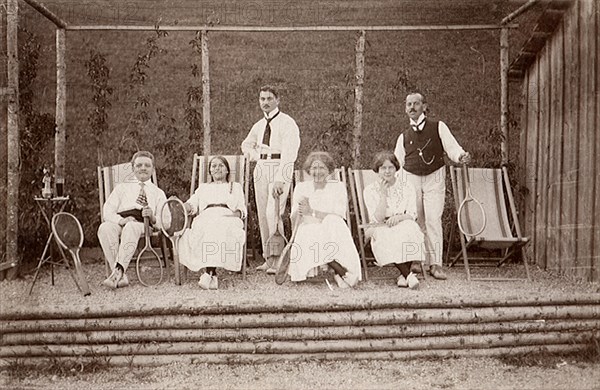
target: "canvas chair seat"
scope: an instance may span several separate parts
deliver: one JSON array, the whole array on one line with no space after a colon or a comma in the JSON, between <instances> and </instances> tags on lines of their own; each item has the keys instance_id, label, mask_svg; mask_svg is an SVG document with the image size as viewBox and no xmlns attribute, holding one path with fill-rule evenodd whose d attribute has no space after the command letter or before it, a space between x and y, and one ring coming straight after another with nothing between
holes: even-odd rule
<instances>
[{"instance_id":1,"label":"canvas chair seat","mask_svg":"<svg viewBox=\"0 0 600 390\"><path fill-rule=\"evenodd\" d=\"M529 238L522 236L511 188L506 167L501 169L487 168L468 168L468 175L472 196L482 203L486 218L486 223L482 232L475 236L468 236L459 231L456 225L452 226L450 237L450 245L457 231L460 237L461 251L448 263L452 267L462 256L467 275L467 279L471 280L468 251L474 249L503 250L503 255L496 257L486 254L486 257L476 258L480 263L491 262L498 267L502 265L519 249L529 242ZM466 178L461 167L451 166L450 170L456 209L457 213L466 193ZM465 223L474 226L480 226L481 221L474 215L467 214ZM524 258L526 277L530 281L530 275L528 265ZM482 278L476 280L499 280L500 278ZM509 220L508 208L511 212ZM447 260L450 255L447 251Z\"/></svg>"},{"instance_id":2,"label":"canvas chair seat","mask_svg":"<svg viewBox=\"0 0 600 390\"><path fill-rule=\"evenodd\" d=\"M133 167L131 162L114 165L102 167L102 166L97 167L99 195L100 215L101 222L104 222L103 213L103 207L108 197L118 184L126 182L138 182L133 171ZM169 263L168 258L167 242L166 238L162 232L158 230L152 230L151 235L152 247L160 247L164 267L167 268ZM139 239L137 251L144 247L144 236ZM151 181L155 184L157 184L156 170L152 173ZM110 267L106 258L105 260L107 271L107 277L111 272ZM136 254L133 255L135 260Z\"/></svg>"}]
</instances>

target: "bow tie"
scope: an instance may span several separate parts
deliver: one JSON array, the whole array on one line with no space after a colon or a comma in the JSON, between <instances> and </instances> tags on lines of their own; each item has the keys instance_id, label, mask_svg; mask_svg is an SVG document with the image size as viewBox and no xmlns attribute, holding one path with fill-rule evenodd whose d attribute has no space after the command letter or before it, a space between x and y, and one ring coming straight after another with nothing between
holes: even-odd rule
<instances>
[{"instance_id":1,"label":"bow tie","mask_svg":"<svg viewBox=\"0 0 600 390\"><path fill-rule=\"evenodd\" d=\"M425 123L426 119L427 118L423 118L420 122L415 125L416 124L411 124L411 127L416 131L422 131L422 129L420 129L420 126Z\"/></svg>"}]
</instances>

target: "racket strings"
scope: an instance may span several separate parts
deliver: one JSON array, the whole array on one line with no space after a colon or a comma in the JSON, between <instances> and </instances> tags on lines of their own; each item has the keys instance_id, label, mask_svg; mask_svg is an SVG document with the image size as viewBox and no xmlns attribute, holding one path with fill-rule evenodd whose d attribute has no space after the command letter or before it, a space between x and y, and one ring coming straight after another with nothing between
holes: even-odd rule
<instances>
[{"instance_id":1,"label":"racket strings","mask_svg":"<svg viewBox=\"0 0 600 390\"><path fill-rule=\"evenodd\" d=\"M184 203L178 199L171 199L164 205L161 211L161 219L165 232L168 236L172 237L185 230L188 220L188 216L184 206Z\"/></svg>"},{"instance_id":2,"label":"racket strings","mask_svg":"<svg viewBox=\"0 0 600 390\"><path fill-rule=\"evenodd\" d=\"M82 239L81 228L79 222L74 216L64 213L56 215L54 219L54 231L57 238L60 241L68 248L74 248L80 246Z\"/></svg>"}]
</instances>

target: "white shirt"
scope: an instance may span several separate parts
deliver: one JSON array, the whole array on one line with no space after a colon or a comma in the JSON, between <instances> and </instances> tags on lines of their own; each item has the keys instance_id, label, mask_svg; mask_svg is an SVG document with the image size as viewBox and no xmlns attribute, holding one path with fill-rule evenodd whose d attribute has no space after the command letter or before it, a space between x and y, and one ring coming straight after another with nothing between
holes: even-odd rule
<instances>
[{"instance_id":1,"label":"white shirt","mask_svg":"<svg viewBox=\"0 0 600 390\"><path fill-rule=\"evenodd\" d=\"M128 182L119 183L110 194L103 207L103 214L104 220L118 224L122 218L118 213L124 211L135 209L142 209L142 207L137 201L140 191L140 181ZM157 222L155 226L160 227L160 214L162 206L166 201L166 196L164 192L149 180L144 183L144 190L149 206L152 210Z\"/></svg>"},{"instance_id":2,"label":"white shirt","mask_svg":"<svg viewBox=\"0 0 600 390\"><path fill-rule=\"evenodd\" d=\"M268 114L270 118L279 113L270 123L271 133L269 146L262 143L267 122L266 116L253 125L246 139L242 142L241 147L243 154L248 156L251 161L256 161L260 159L260 154L281 154L280 163L279 167L275 173L274 181L284 181L282 168L296 161L300 144L299 128L293 118L277 109Z\"/></svg>"},{"instance_id":3,"label":"white shirt","mask_svg":"<svg viewBox=\"0 0 600 390\"><path fill-rule=\"evenodd\" d=\"M452 162L458 163L461 155L465 152L456 140L445 123L441 121L438 121L438 133L442 143L444 150ZM400 134L397 141L394 153L402 168L405 162L405 156L406 154L404 146L404 139L403 134ZM421 132L425 125L425 116L423 112L416 122L410 118L410 123L412 131L417 131L412 127L419 124L418 128Z\"/></svg>"}]
</instances>

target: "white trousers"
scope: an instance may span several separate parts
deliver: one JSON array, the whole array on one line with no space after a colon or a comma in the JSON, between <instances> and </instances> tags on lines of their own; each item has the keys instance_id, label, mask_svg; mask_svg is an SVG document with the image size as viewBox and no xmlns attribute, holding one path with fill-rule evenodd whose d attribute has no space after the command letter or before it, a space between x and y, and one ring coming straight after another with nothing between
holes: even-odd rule
<instances>
[{"instance_id":1,"label":"white trousers","mask_svg":"<svg viewBox=\"0 0 600 390\"><path fill-rule=\"evenodd\" d=\"M124 227L112 222L103 222L99 227L97 235L105 257L112 271L118 262L126 270L138 245L139 239L144 235L144 223L130 220Z\"/></svg>"},{"instance_id":2,"label":"white trousers","mask_svg":"<svg viewBox=\"0 0 600 390\"><path fill-rule=\"evenodd\" d=\"M284 235L283 222L280 216L285 212L285 207L290 190L291 182L293 175L293 165L287 167L283 167L284 188L283 192L279 197L279 216L276 218L275 207L275 199L272 194L275 173L279 167L280 163L280 159L271 159L267 160L258 160L253 173L255 194L263 254L263 258L267 252L266 243L270 236L278 229L282 235Z\"/></svg>"},{"instance_id":3,"label":"white trousers","mask_svg":"<svg viewBox=\"0 0 600 390\"><path fill-rule=\"evenodd\" d=\"M417 221L422 230L425 235L426 260L429 265L442 265L443 243L443 237L442 216L444 208L445 198L445 189L446 171L445 166L428 175L424 176L415 175L409 172L403 171L404 177L415 187L417 196Z\"/></svg>"}]
</instances>

